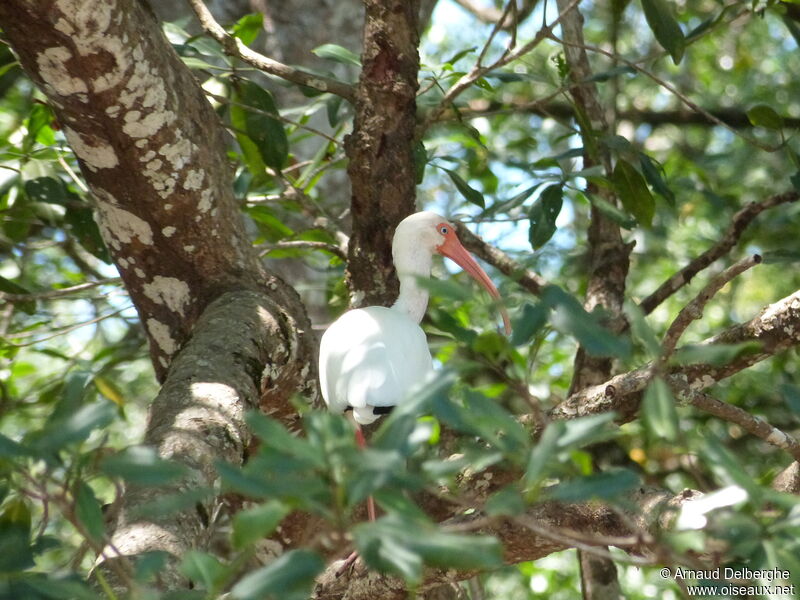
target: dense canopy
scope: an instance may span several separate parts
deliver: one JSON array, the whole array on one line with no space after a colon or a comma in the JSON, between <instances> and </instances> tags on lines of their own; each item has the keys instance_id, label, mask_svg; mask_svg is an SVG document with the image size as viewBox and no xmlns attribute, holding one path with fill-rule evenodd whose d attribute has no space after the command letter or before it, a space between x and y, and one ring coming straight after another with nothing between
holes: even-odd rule
<instances>
[{"instance_id":1,"label":"dense canopy","mask_svg":"<svg viewBox=\"0 0 800 600\"><path fill-rule=\"evenodd\" d=\"M793 598L800 581L800 372L797 359L800 334L800 3L795 1L343 0L144 2L140 0L3 0L0 14L0 597L17 598L427 598L676 598L706 584L706 595L737 595L736 586L772 586L741 592ZM390 245L396 224L418 209L447 215L499 288L514 331L504 336L496 303L450 263L435 264L424 328L434 361L436 378L367 430L371 446L359 451L348 419L322 410L316 368L320 332L349 307L392 304L398 292ZM371 494L379 507L379 520L367 523L364 502ZM342 575L336 569L354 548L362 558Z\"/></svg>"}]
</instances>

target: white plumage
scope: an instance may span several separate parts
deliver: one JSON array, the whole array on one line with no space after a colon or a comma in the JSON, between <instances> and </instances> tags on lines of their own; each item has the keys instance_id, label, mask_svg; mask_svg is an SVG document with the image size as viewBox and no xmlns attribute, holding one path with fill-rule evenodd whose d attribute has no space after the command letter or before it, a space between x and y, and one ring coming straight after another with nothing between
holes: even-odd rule
<instances>
[{"instance_id":1,"label":"white plumage","mask_svg":"<svg viewBox=\"0 0 800 600\"><path fill-rule=\"evenodd\" d=\"M326 331L321 344L321 355L326 359L321 361L319 375L324 398L333 412L343 412L352 406L355 420L361 424L370 424L380 416L373 413L373 407L395 406L405 398L412 387L423 380L433 366L424 331L407 315L391 308L374 306L347 312Z\"/></svg>"},{"instance_id":2,"label":"white plumage","mask_svg":"<svg viewBox=\"0 0 800 600\"><path fill-rule=\"evenodd\" d=\"M400 282L400 294L392 308L373 306L349 311L336 320L323 335L320 346L319 374L323 399L333 412L343 412L352 407L355 421L359 424L370 424L380 416L372 409L395 406L406 398L412 388L423 380L432 368L432 361L426 338L419 324L427 307L428 291L418 285L418 277L430 277L433 253L439 253L452 259L484 286L494 298L499 298L499 294L489 278L460 243L451 224L435 213L424 211L408 216L398 226L393 239L393 258ZM509 327L507 314L501 309L507 332Z\"/></svg>"}]
</instances>

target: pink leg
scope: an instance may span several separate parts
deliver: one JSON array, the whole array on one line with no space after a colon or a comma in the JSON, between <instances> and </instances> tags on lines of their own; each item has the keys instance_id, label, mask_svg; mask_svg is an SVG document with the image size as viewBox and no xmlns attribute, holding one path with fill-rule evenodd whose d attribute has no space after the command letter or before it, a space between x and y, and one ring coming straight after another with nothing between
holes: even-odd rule
<instances>
[{"instance_id":1,"label":"pink leg","mask_svg":"<svg viewBox=\"0 0 800 600\"><path fill-rule=\"evenodd\" d=\"M336 577L340 576L349 569L358 558L358 551L353 551L347 558L342 565L336 572ZM376 519L376 510L374 500L372 496L368 496L367 501L367 509L369 521L373 523ZM364 449L367 445L367 443L360 425L356 424L355 438L359 448Z\"/></svg>"},{"instance_id":2,"label":"pink leg","mask_svg":"<svg viewBox=\"0 0 800 600\"><path fill-rule=\"evenodd\" d=\"M369 521L373 523L376 519L376 510L374 500L371 495L367 499L367 509ZM367 443L360 425L356 424L356 429L355 438L358 445L362 450L367 447Z\"/></svg>"}]
</instances>

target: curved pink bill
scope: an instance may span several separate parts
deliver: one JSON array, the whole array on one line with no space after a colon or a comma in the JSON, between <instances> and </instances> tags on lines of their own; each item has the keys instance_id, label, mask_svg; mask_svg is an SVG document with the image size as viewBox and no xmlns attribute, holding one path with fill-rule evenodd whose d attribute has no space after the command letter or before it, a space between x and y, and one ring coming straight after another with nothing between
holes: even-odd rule
<instances>
[{"instance_id":1,"label":"curved pink bill","mask_svg":"<svg viewBox=\"0 0 800 600\"><path fill-rule=\"evenodd\" d=\"M437 251L441 254L451 259L485 288L490 295L497 300L501 300L500 294L490 278L463 246L452 229L445 235L445 239L444 243L437 247ZM508 314L504 306L499 303L499 307L502 317L506 335L511 335L511 326Z\"/></svg>"}]
</instances>

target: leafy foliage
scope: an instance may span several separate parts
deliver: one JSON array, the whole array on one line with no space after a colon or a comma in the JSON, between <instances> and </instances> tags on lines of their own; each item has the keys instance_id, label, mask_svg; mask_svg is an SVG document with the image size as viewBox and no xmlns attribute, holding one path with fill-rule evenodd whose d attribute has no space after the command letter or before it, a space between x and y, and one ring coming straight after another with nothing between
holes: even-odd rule
<instances>
[{"instance_id":1,"label":"leafy foliage","mask_svg":"<svg viewBox=\"0 0 800 600\"><path fill-rule=\"evenodd\" d=\"M563 555L502 571L502 548L493 536L434 524L421 507L424 497L471 508L459 516L513 520L544 501L603 502L622 511L643 480L676 493L685 488L722 491L729 500L704 513L685 516L690 526L657 534L658 555L676 562L724 541L723 564L788 569L799 578L797 499L768 487L790 457L740 428L680 404L659 373L644 390L639 419L619 425L613 413L546 423L535 440L523 416L546 412L568 396L576 346L625 370L660 358L660 341L676 313L703 286L704 273L646 316L635 305L671 275L718 240L739 208L800 185L797 139L800 89L797 21L787 3L642 2L584 6L593 83L615 123L615 136L577 135L587 119L566 93L571 86L563 46L547 38L522 59L478 77L418 143L415 155L421 205L465 220L519 264L553 282L534 298L511 278L493 274L515 319L511 340L494 331L495 307L457 274L448 281L421 282L433 295L425 325L440 370L436 382L380 423L367 450L359 451L345 418L307 410L299 436L261 413L247 416L259 444L243 466L221 462L213 467L235 510L214 524L220 545L180 557L181 571L194 585L193 597L304 598L330 556L321 547L295 548L269 564L253 566L267 539L299 514L351 535L369 567L401 576L413 590L427 568L482 569L485 597L576 597L573 558ZM122 485L162 489L161 503L144 509L176 514L215 495L217 490L190 488L186 468L140 444L146 408L156 391L141 328L104 245L78 165L53 114L4 46L0 51L0 483L0 597L29 598L111 598L102 581L94 588L84 581L110 533L105 516ZM232 135L228 154L236 169L236 191L256 245L273 260L308 266L297 286L320 323L343 310L347 302L338 224L348 199L337 194L346 165L343 139L352 126L352 108L340 98L298 86L286 89L248 73L215 42L169 23L165 28L182 59L204 83L211 101ZM800 224L797 204L764 211L724 262L750 250L764 253L766 263L725 287L685 337L687 343L665 366L700 363L717 367L760 352L760 346L698 343L800 288L796 264ZM445 90L472 70L493 29L461 13L453 23L443 2L423 40L419 106L422 116L441 102ZM602 310L585 310L587 239L593 209L620 227L625 242L635 242L627 285L629 331L613 333ZM794 349L715 386L715 396L788 432L798 432L800 378ZM623 566L621 581L631 599L676 592L654 569ZM463 482L497 470L516 478L475 502L463 495ZM313 50L332 69L359 68L358 56L333 42ZM156 597L153 579L165 556L144 556L132 574L142 592ZM263 17L251 14L230 28L245 45L257 45ZM537 11L516 30L516 42L534 38L542 12ZM371 494L384 513L376 523L363 523L361 506ZM513 38L501 30L489 42L484 56L502 55ZM581 157L601 148L614 167L587 166Z\"/></svg>"}]
</instances>

